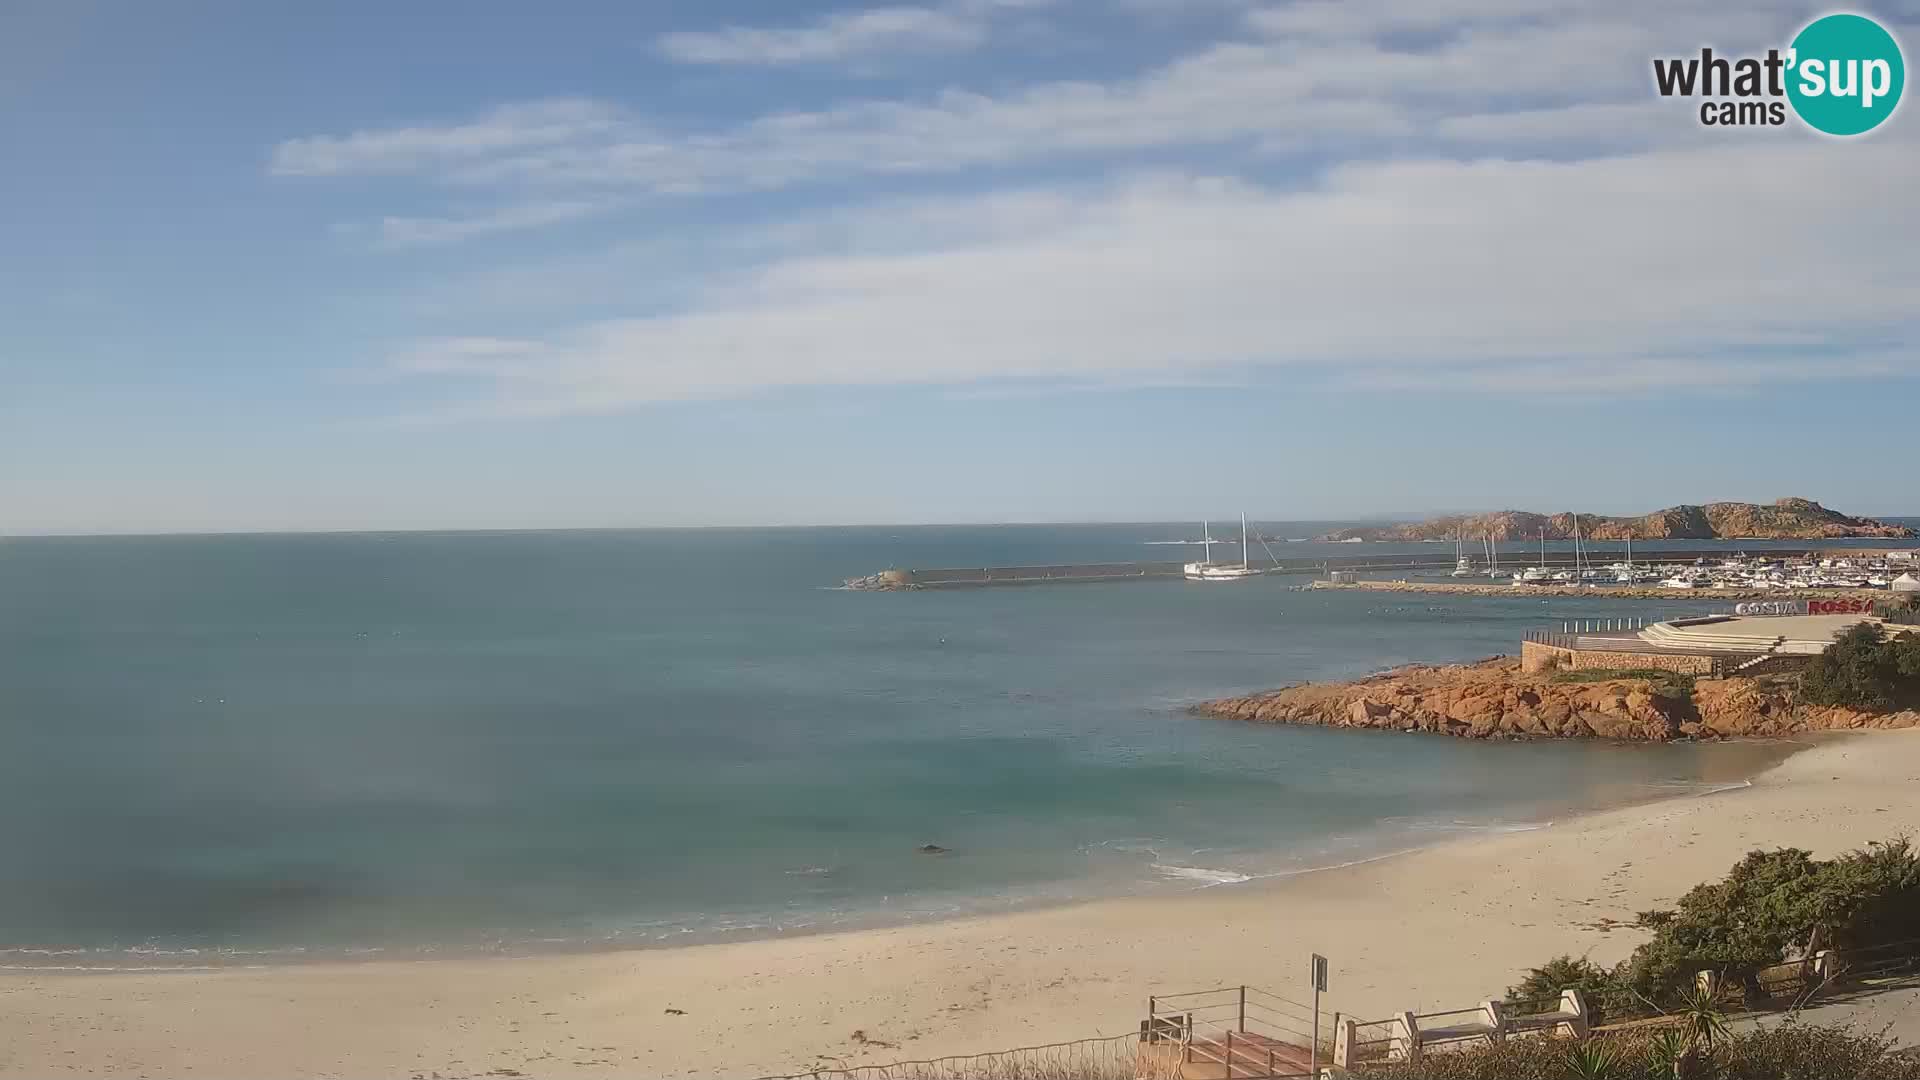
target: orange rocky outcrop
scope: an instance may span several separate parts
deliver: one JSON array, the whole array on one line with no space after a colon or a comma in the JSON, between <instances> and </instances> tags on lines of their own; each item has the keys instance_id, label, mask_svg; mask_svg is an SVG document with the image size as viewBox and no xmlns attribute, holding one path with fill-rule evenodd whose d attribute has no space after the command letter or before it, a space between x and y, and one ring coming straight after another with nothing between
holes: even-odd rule
<instances>
[{"instance_id":1,"label":"orange rocky outcrop","mask_svg":"<svg viewBox=\"0 0 1920 1080\"><path fill-rule=\"evenodd\" d=\"M1771 538L1778 539L1877 538L1912 538L1916 533L1908 527L1840 513L1805 498L1785 498L1768 505L1730 502L1675 506L1637 517L1613 517L1583 513L1577 515L1580 535L1596 541L1622 540ZM1576 515L1569 513L1543 514L1510 510L1487 514L1443 516L1422 522L1338 530L1325 537L1334 540L1358 539L1388 541L1448 540L1462 536L1469 539L1490 535L1497 541L1534 539L1543 533L1547 540L1564 540L1573 537Z\"/></svg>"},{"instance_id":2,"label":"orange rocky outcrop","mask_svg":"<svg viewBox=\"0 0 1920 1080\"><path fill-rule=\"evenodd\" d=\"M1524 674L1515 658L1498 658L1467 665L1415 665L1352 682L1308 684L1202 703L1193 710L1204 715L1260 722L1425 732L1471 738L1597 738L1643 742L1743 736L1774 737L1817 731L1920 726L1920 713L1871 714L1849 709L1808 706L1798 701L1792 681L1763 678L1699 679L1690 693L1666 682L1630 677L1587 682L1558 682L1549 674Z\"/></svg>"}]
</instances>

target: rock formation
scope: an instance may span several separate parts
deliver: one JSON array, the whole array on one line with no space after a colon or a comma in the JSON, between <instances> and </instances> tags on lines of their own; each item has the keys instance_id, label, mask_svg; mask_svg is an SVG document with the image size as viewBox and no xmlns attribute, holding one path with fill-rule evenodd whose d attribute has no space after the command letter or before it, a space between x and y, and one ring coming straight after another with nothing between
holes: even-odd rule
<instances>
[{"instance_id":1,"label":"rock formation","mask_svg":"<svg viewBox=\"0 0 1920 1080\"><path fill-rule=\"evenodd\" d=\"M1856 537L1897 539L1915 537L1914 529L1870 519L1846 516L1805 498L1784 498L1770 505L1730 502L1676 506L1638 517L1610 517L1588 514L1577 514L1581 537L1601 541L1669 539L1826 539ZM1460 535L1470 541L1489 534L1496 540L1536 540L1544 528L1547 540L1571 539L1576 515L1569 513L1546 515L1521 511L1503 511L1479 515L1449 515L1420 522L1381 527L1345 529L1328 534L1324 539L1395 541L1445 540Z\"/></svg>"},{"instance_id":2,"label":"rock formation","mask_svg":"<svg viewBox=\"0 0 1920 1080\"><path fill-rule=\"evenodd\" d=\"M1495 658L1474 664L1442 666L1414 665L1353 682L1309 684L1203 703L1193 709L1200 714L1249 721L1424 732L1470 738L1584 737L1643 742L1744 736L1771 737L1817 731L1920 726L1920 713L1871 714L1849 709L1811 706L1800 703L1792 680L1761 678L1698 679L1689 691L1672 681L1630 677L1584 682L1558 681L1550 674L1524 674L1517 659Z\"/></svg>"}]
</instances>

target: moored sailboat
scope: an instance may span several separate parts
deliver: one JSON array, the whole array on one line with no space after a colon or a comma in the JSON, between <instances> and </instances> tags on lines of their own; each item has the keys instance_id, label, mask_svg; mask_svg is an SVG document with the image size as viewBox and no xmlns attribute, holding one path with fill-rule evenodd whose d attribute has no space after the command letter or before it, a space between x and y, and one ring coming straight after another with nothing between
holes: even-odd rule
<instances>
[{"instance_id":1,"label":"moored sailboat","mask_svg":"<svg viewBox=\"0 0 1920 1080\"><path fill-rule=\"evenodd\" d=\"M1213 582L1244 580L1258 575L1262 572L1251 567L1248 552L1248 528L1244 512L1241 516L1242 530L1242 562L1238 565L1215 565L1211 559L1211 545L1210 524L1202 524L1206 547L1203 561L1184 564L1183 573L1187 580Z\"/></svg>"}]
</instances>

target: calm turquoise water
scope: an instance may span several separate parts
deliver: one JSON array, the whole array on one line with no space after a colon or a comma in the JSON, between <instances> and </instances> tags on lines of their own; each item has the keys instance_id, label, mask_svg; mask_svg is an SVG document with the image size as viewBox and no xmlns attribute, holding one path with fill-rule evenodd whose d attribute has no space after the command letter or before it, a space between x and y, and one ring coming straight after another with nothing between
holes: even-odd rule
<instances>
[{"instance_id":1,"label":"calm turquoise water","mask_svg":"<svg viewBox=\"0 0 1920 1080\"><path fill-rule=\"evenodd\" d=\"M1522 629L1563 618L1652 613L1662 605L1515 598L1468 602L1288 591L1286 577L1222 587L1169 581L876 595L822 588L885 565L961 565L1167 557L1141 541L1189 535L1194 526L1092 526L27 539L0 540L0 963L200 963L212 956L476 948L529 949L672 943L929 917L1302 871L1478 829L1535 826L1575 807L1709 787L1753 770L1753 748L1472 745L1447 739L1263 727L1189 718L1181 708L1203 696L1512 650Z\"/></svg>"}]
</instances>

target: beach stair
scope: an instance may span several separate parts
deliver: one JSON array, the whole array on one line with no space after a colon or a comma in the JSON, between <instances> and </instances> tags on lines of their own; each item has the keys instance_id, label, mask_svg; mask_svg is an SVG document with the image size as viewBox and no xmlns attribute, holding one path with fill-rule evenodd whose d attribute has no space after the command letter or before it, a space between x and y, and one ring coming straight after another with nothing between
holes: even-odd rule
<instances>
[{"instance_id":1,"label":"beach stair","mask_svg":"<svg viewBox=\"0 0 1920 1080\"><path fill-rule=\"evenodd\" d=\"M1141 1022L1138 1076L1166 1080L1267 1080L1309 1076L1330 1060L1331 1048L1326 1046L1316 1055L1311 1048L1318 1030L1331 1031L1331 1023L1319 1029L1311 1007L1255 987L1244 986L1150 997L1148 1018Z\"/></svg>"}]
</instances>

